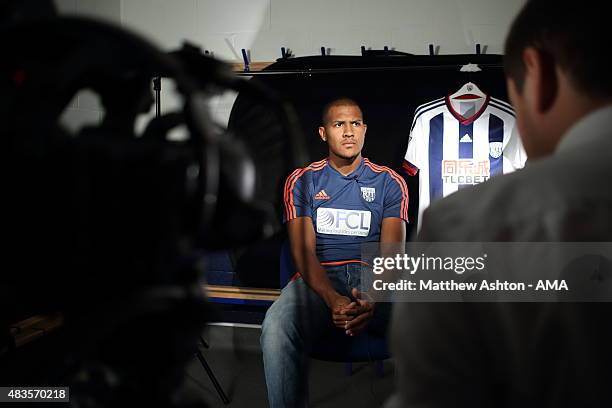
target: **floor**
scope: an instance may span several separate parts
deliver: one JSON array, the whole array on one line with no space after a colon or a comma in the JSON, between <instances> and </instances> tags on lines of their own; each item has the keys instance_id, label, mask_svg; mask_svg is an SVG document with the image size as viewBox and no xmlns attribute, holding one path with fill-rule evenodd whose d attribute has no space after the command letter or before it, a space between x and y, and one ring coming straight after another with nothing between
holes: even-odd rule
<instances>
[{"instance_id":1,"label":"floor","mask_svg":"<svg viewBox=\"0 0 612 408\"><path fill-rule=\"evenodd\" d=\"M267 400L259 340L260 329L256 328L245 328L214 326L209 328L203 337L210 345L209 349L201 349L205 357L231 401L228 407L267 407ZM312 360L310 378L310 406L323 408L328 407L333 408L348 406L352 408L381 406L393 391L393 363L389 360L384 362L384 376L377 379L373 363L354 363L352 376L345 375L345 364ZM206 401L209 407L226 407L221 401L204 369L195 357L186 369L187 381L185 385L192 393L196 393Z\"/></svg>"}]
</instances>

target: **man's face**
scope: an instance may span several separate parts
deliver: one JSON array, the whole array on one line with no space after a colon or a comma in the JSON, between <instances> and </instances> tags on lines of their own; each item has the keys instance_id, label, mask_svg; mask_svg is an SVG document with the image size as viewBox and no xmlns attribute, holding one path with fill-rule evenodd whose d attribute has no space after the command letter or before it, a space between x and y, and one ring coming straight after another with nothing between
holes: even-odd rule
<instances>
[{"instance_id":1,"label":"man's face","mask_svg":"<svg viewBox=\"0 0 612 408\"><path fill-rule=\"evenodd\" d=\"M327 115L327 121L323 126L319 128L319 133L323 141L327 142L330 154L339 158L347 160L352 160L357 157L363 148L367 126L363 122L362 113L358 106L350 105L339 105L330 108Z\"/></svg>"},{"instance_id":2,"label":"man's face","mask_svg":"<svg viewBox=\"0 0 612 408\"><path fill-rule=\"evenodd\" d=\"M520 92L515 82L511 79L507 79L507 87L510 100L513 107L516 113L516 122L522 142L528 157L530 158L534 158L540 155L538 152L539 151L537 138L538 134L536 131L537 127L534 127L533 113L531 112L529 100L529 88L523 85L523 89Z\"/></svg>"},{"instance_id":3,"label":"man's face","mask_svg":"<svg viewBox=\"0 0 612 408\"><path fill-rule=\"evenodd\" d=\"M517 124L526 153L530 159L542 158L553 153L563 135L575 120L578 99L580 95L573 86L567 74L558 66L557 62L534 47L528 47L523 50L522 58L525 68L524 79L519 90L515 81L511 77L507 81L508 93L517 115Z\"/></svg>"}]
</instances>

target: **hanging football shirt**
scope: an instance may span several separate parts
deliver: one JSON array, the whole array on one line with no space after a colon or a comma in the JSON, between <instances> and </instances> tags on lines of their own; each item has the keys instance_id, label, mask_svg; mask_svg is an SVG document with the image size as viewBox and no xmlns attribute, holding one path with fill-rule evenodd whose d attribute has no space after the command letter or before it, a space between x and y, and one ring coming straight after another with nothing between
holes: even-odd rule
<instances>
[{"instance_id":1,"label":"hanging football shirt","mask_svg":"<svg viewBox=\"0 0 612 408\"><path fill-rule=\"evenodd\" d=\"M516 126L515 115L511 105L498 99L488 96L477 100L468 100L441 98L418 107L415 113L403 168L411 177L419 173L419 230L423 211L435 200L446 196L461 188L483 182L494 176L511 172L524 166L526 156Z\"/></svg>"}]
</instances>

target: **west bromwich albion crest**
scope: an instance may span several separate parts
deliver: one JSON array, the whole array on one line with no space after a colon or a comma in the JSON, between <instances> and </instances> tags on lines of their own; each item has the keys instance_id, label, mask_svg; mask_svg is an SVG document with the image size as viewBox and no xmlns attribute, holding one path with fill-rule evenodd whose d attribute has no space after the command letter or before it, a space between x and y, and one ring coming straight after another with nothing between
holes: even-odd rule
<instances>
[{"instance_id":1,"label":"west bromwich albion crest","mask_svg":"<svg viewBox=\"0 0 612 408\"><path fill-rule=\"evenodd\" d=\"M362 196L365 201L369 202L373 202L375 199L375 188L371 187L361 187Z\"/></svg>"},{"instance_id":2,"label":"west bromwich albion crest","mask_svg":"<svg viewBox=\"0 0 612 408\"><path fill-rule=\"evenodd\" d=\"M495 159L499 158L502 155L503 151L503 143L501 142L490 142L489 145L489 155Z\"/></svg>"}]
</instances>

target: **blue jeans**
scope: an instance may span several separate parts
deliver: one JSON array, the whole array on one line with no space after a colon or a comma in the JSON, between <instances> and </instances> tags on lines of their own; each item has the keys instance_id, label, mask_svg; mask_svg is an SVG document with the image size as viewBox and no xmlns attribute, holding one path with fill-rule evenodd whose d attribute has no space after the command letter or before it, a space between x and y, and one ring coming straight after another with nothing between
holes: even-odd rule
<instances>
[{"instance_id":1,"label":"blue jeans","mask_svg":"<svg viewBox=\"0 0 612 408\"><path fill-rule=\"evenodd\" d=\"M289 283L282 291L280 296L273 304L267 312L262 326L261 345L263 353L264 367L270 408L289 408L306 406L308 390L308 371L309 353L318 339L338 336L338 342L346 338L344 331L334 326L331 315L331 311L320 296L313 291L300 277ZM334 288L339 294L350 297L351 289L360 285L361 279L361 266L358 262L339 266L326 267L327 274ZM378 304L367 330L385 334L389 318L389 304Z\"/></svg>"}]
</instances>

